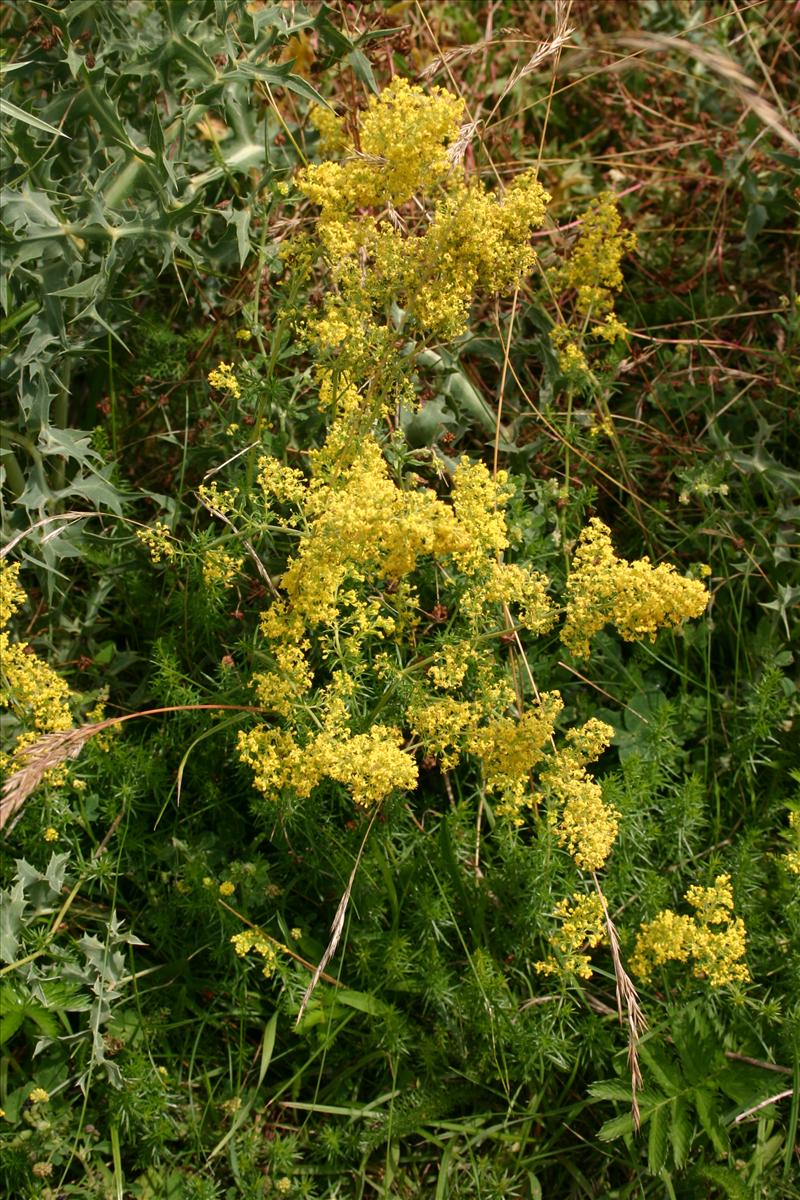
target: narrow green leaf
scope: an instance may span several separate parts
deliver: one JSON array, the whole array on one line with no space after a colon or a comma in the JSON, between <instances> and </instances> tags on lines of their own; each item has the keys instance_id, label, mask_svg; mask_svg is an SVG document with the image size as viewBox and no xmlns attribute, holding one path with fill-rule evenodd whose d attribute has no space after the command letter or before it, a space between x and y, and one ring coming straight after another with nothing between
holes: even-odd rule
<instances>
[{"instance_id":1,"label":"narrow green leaf","mask_svg":"<svg viewBox=\"0 0 800 1200\"><path fill-rule=\"evenodd\" d=\"M278 1014L279 1013L275 1012L265 1027L262 1043L261 1057L259 1069L258 1086L260 1087L265 1077L273 1054L276 1037Z\"/></svg>"}]
</instances>

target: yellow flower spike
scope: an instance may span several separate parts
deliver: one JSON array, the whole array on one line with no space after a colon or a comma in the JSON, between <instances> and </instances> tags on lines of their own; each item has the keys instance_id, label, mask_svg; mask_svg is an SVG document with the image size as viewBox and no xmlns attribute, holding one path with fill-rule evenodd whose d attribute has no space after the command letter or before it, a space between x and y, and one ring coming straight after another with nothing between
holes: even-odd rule
<instances>
[{"instance_id":1,"label":"yellow flower spike","mask_svg":"<svg viewBox=\"0 0 800 1200\"><path fill-rule=\"evenodd\" d=\"M619 829L620 812L603 801L601 786L586 772L586 764L599 758L613 739L614 729L593 717L582 727L571 729L566 736L566 745L555 754L541 775L541 784L562 805L560 817L553 813L551 819L561 845L565 846L579 868L589 871L597 871L603 867L611 851Z\"/></svg>"},{"instance_id":2,"label":"yellow flower spike","mask_svg":"<svg viewBox=\"0 0 800 1200\"><path fill-rule=\"evenodd\" d=\"M60 836L58 830L53 827L49 827L44 830L43 835L43 841L50 843L58 841Z\"/></svg>"},{"instance_id":3,"label":"yellow flower spike","mask_svg":"<svg viewBox=\"0 0 800 1200\"><path fill-rule=\"evenodd\" d=\"M49 1102L50 1096L46 1090L37 1086L30 1091L28 1098L31 1103L36 1104Z\"/></svg>"},{"instance_id":4,"label":"yellow flower spike","mask_svg":"<svg viewBox=\"0 0 800 1200\"><path fill-rule=\"evenodd\" d=\"M12 641L7 628L0 628L0 664L4 685L0 691L0 708L10 708L24 730L16 739L12 753L18 753L45 733L67 731L73 723L70 707L70 689L54 670L23 643ZM0 624L6 625L25 601L25 593L19 584L19 565L0 560ZM46 772L44 781L55 786L65 783L67 770L62 766Z\"/></svg>"}]
</instances>

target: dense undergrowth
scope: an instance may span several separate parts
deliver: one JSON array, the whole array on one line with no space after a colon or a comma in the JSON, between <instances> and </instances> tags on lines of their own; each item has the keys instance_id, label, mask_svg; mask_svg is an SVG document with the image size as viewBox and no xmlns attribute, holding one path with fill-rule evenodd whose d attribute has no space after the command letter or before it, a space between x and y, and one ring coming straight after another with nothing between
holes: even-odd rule
<instances>
[{"instance_id":1,"label":"dense undergrowth","mask_svg":"<svg viewBox=\"0 0 800 1200\"><path fill-rule=\"evenodd\" d=\"M725 1198L800 1196L800 768L797 740L798 308L796 243L799 86L796 14L768 2L268 4L260 0L13 0L3 9L2 558L0 581L4 795L0 943L0 1185L8 1196L188 1197Z\"/></svg>"}]
</instances>

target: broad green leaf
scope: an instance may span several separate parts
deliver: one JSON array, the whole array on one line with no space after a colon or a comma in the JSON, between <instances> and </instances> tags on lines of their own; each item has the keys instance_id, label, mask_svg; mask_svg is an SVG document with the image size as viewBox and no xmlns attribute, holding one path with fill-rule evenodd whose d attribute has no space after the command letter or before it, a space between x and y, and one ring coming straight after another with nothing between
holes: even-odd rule
<instances>
[{"instance_id":1,"label":"broad green leaf","mask_svg":"<svg viewBox=\"0 0 800 1200\"><path fill-rule=\"evenodd\" d=\"M357 991L344 989L336 991L335 996L336 1002L372 1016L380 1016L392 1012L391 1006L380 1000L374 995Z\"/></svg>"},{"instance_id":2,"label":"broad green leaf","mask_svg":"<svg viewBox=\"0 0 800 1200\"><path fill-rule=\"evenodd\" d=\"M10 1040L23 1024L25 1013L23 1007L10 1008L5 993L0 995L3 1010L0 1019L0 1045L3 1045Z\"/></svg>"}]
</instances>

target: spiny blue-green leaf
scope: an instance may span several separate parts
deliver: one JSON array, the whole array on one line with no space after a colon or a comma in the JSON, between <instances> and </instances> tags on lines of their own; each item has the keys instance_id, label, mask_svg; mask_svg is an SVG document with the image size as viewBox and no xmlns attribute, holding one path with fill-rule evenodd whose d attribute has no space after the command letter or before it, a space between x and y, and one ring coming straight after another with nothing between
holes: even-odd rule
<instances>
[{"instance_id":1,"label":"spiny blue-green leaf","mask_svg":"<svg viewBox=\"0 0 800 1200\"><path fill-rule=\"evenodd\" d=\"M44 121L20 108L5 98L0 97L0 113L12 119L20 121L32 127L59 137L69 138L67 134Z\"/></svg>"}]
</instances>

